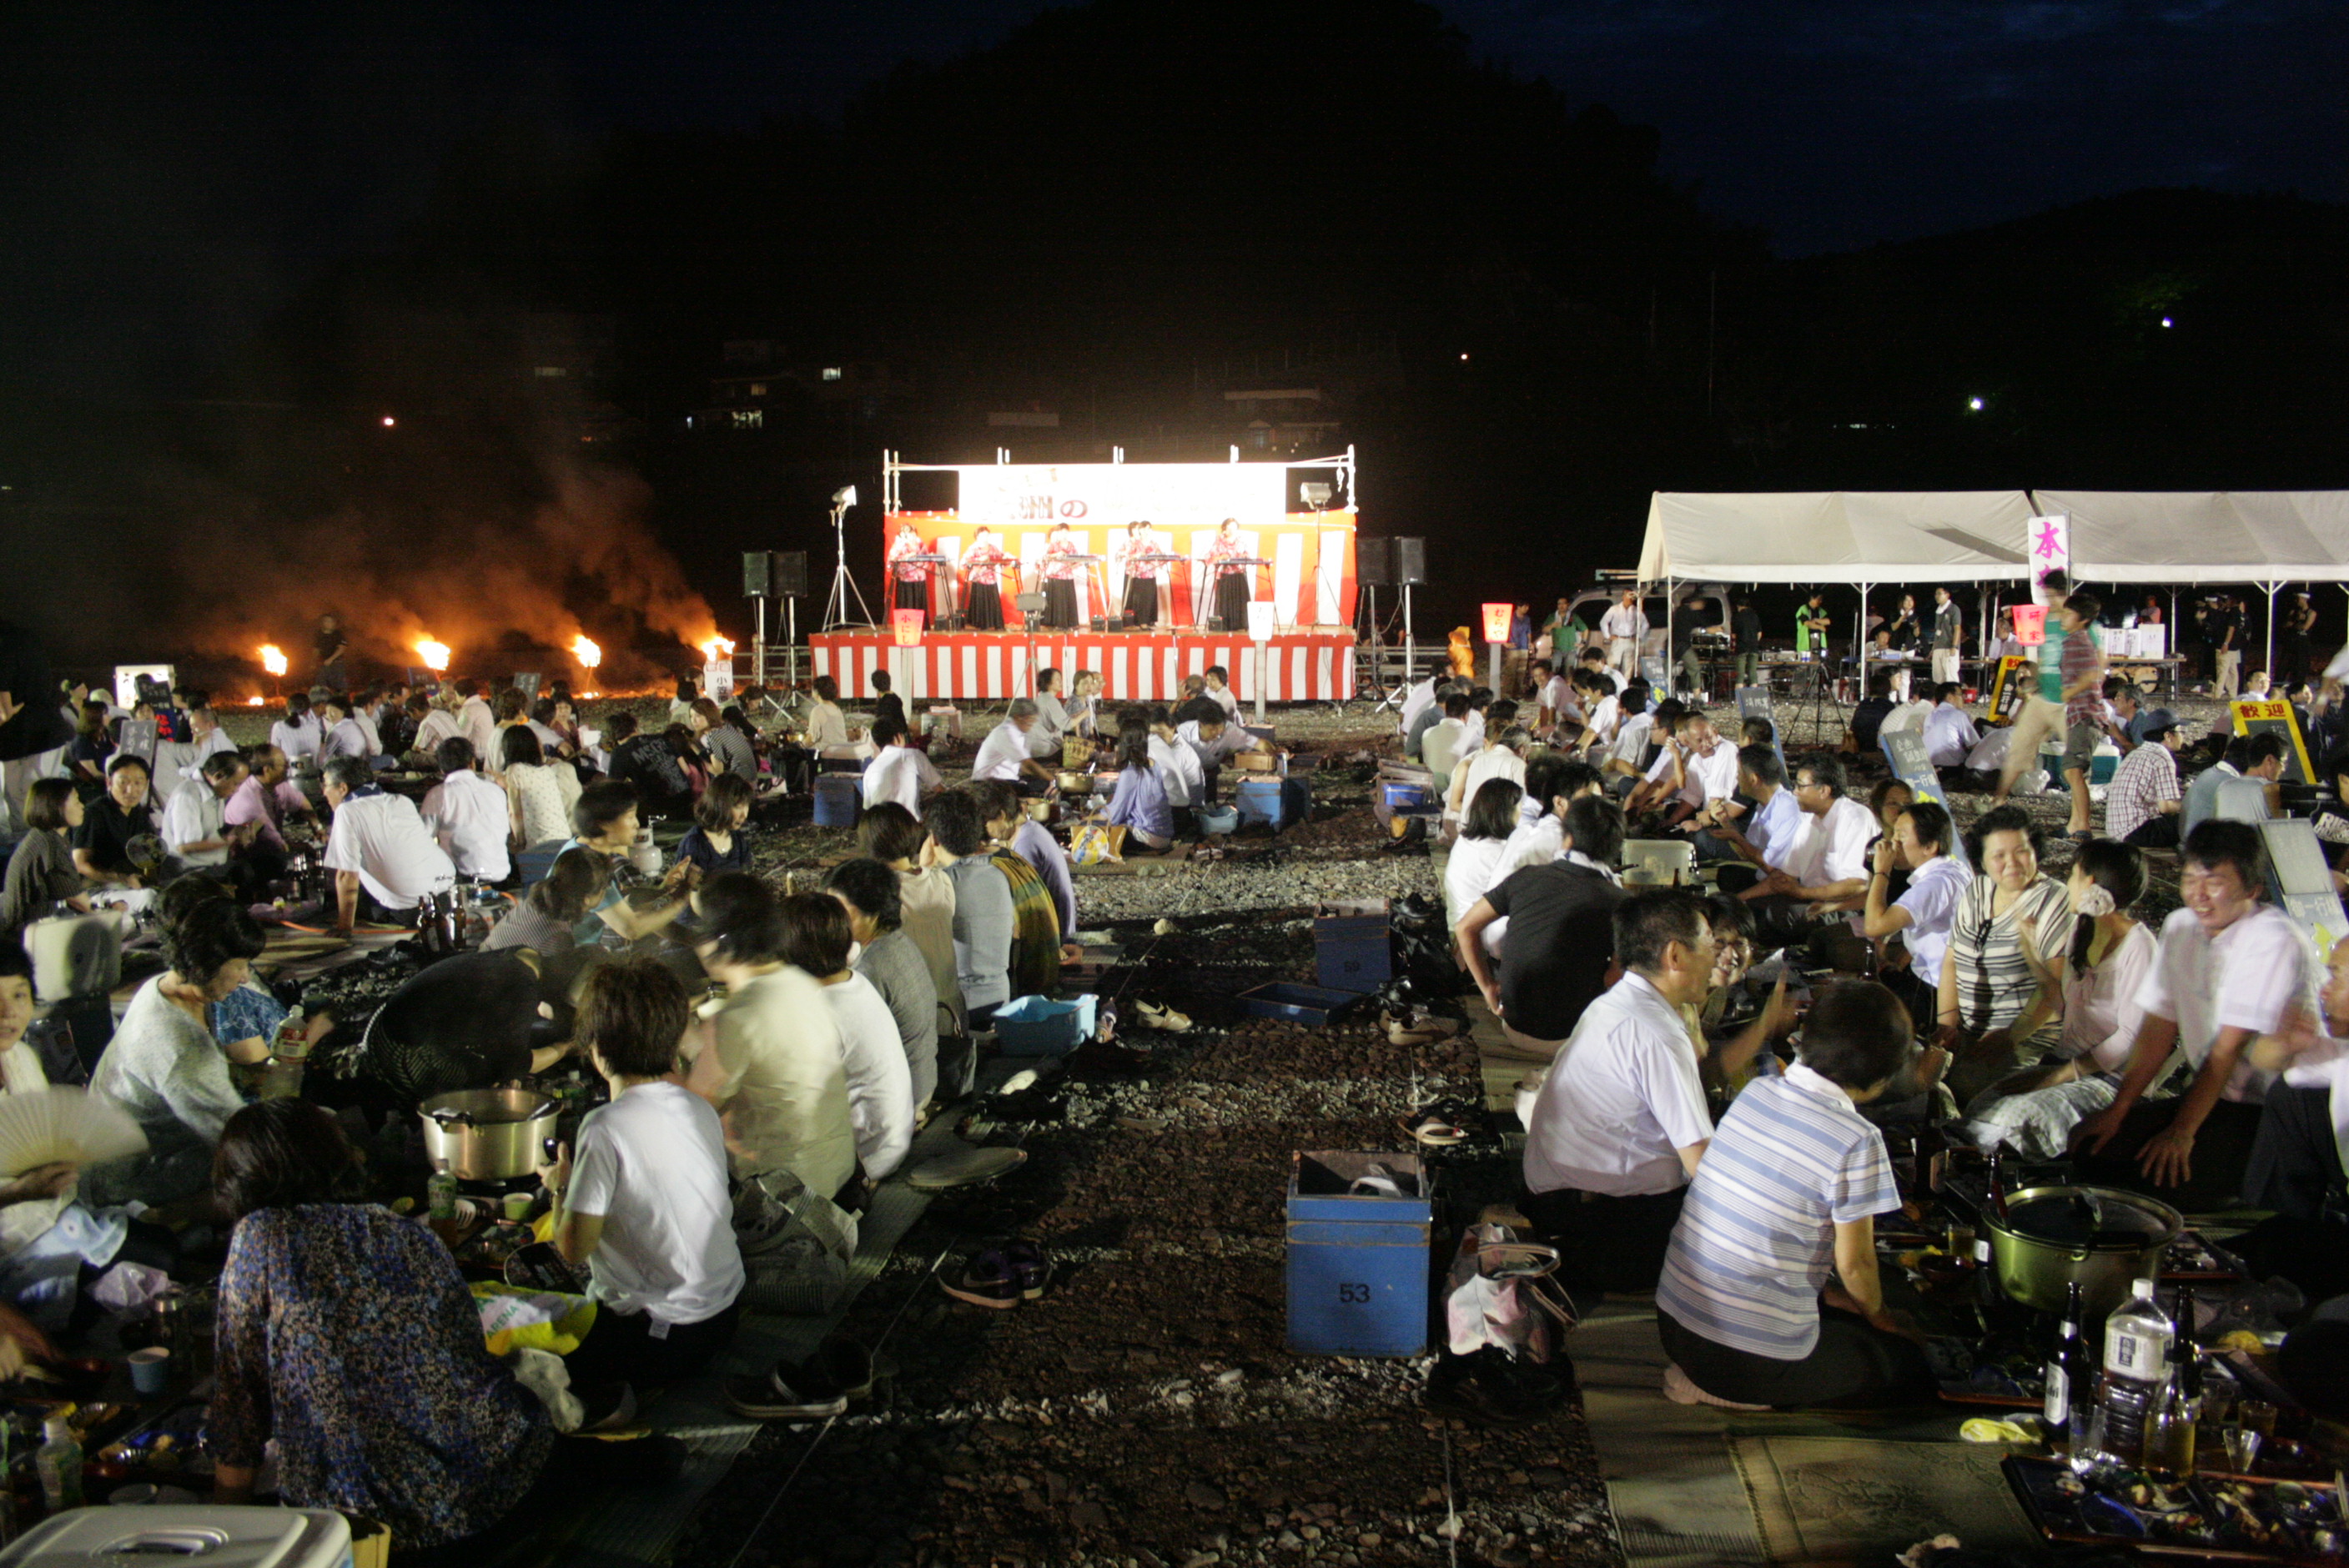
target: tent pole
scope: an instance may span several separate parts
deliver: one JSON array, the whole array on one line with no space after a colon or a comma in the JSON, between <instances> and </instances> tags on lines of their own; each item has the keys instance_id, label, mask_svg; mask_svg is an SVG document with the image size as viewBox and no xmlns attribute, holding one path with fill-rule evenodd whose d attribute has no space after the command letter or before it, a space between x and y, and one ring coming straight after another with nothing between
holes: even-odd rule
<instances>
[{"instance_id":1,"label":"tent pole","mask_svg":"<svg viewBox=\"0 0 2349 1568\"><path fill-rule=\"evenodd\" d=\"M2273 658L2275 630L2274 605L2276 594L2282 585L2281 582L2272 582L2262 585L2267 598L2267 614L2265 630L2265 669L2270 676L2272 688L2273 685L2274 662Z\"/></svg>"}]
</instances>

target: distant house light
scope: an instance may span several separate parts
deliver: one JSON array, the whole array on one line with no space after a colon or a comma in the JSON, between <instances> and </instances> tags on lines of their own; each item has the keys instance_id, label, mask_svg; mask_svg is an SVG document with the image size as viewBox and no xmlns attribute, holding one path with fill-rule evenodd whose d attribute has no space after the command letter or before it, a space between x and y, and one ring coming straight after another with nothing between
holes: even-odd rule
<instances>
[{"instance_id":1,"label":"distant house light","mask_svg":"<svg viewBox=\"0 0 2349 1568\"><path fill-rule=\"evenodd\" d=\"M843 378L843 367L833 366L826 366L822 369L821 379L826 382L838 382Z\"/></svg>"},{"instance_id":2,"label":"distant house light","mask_svg":"<svg viewBox=\"0 0 2349 1568\"><path fill-rule=\"evenodd\" d=\"M731 412L732 427L737 429L763 428L763 409L738 409Z\"/></svg>"},{"instance_id":3,"label":"distant house light","mask_svg":"<svg viewBox=\"0 0 2349 1568\"><path fill-rule=\"evenodd\" d=\"M534 377L543 379L560 379L567 377L567 367L558 365L541 365L534 367Z\"/></svg>"},{"instance_id":4,"label":"distant house light","mask_svg":"<svg viewBox=\"0 0 2349 1568\"><path fill-rule=\"evenodd\" d=\"M755 397L764 397L768 392L768 385L763 382L752 382L749 387L749 396Z\"/></svg>"}]
</instances>

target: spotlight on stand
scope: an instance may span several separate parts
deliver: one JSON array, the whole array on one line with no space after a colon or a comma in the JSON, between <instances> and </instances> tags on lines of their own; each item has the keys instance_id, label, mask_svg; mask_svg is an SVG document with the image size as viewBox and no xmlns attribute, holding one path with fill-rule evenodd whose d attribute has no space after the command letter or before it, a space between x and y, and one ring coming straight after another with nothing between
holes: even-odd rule
<instances>
[{"instance_id":1,"label":"spotlight on stand","mask_svg":"<svg viewBox=\"0 0 2349 1568\"><path fill-rule=\"evenodd\" d=\"M844 511L857 504L857 488L852 484L835 490L832 496L831 519L835 533L836 557L835 573L827 599L823 625L826 632L843 624L871 625L872 615L846 565L844 538ZM852 623L848 608L852 595L862 618Z\"/></svg>"},{"instance_id":2,"label":"spotlight on stand","mask_svg":"<svg viewBox=\"0 0 2349 1568\"><path fill-rule=\"evenodd\" d=\"M1300 499L1307 507L1314 511L1324 510L1330 500L1333 492L1331 484L1319 481L1302 481L1299 488Z\"/></svg>"}]
</instances>

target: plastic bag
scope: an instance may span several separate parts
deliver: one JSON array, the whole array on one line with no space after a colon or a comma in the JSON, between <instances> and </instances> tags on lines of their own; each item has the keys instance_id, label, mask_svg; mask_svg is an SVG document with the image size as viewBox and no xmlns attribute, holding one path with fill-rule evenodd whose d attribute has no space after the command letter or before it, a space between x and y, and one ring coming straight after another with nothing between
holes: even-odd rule
<instances>
[{"instance_id":1,"label":"plastic bag","mask_svg":"<svg viewBox=\"0 0 2349 1568\"><path fill-rule=\"evenodd\" d=\"M524 1290L492 1282L475 1282L470 1288L480 1312L485 1341L492 1354L502 1357L518 1348L532 1348L565 1356L577 1348L595 1321L597 1304L588 1296Z\"/></svg>"},{"instance_id":2,"label":"plastic bag","mask_svg":"<svg viewBox=\"0 0 2349 1568\"><path fill-rule=\"evenodd\" d=\"M1552 1278L1558 1261L1555 1248L1524 1240L1509 1225L1488 1220L1465 1227L1448 1277L1446 1295L1447 1344L1454 1355L1467 1356L1488 1346L1500 1348L1514 1357L1546 1363L1554 1352L1557 1335L1576 1326L1574 1310Z\"/></svg>"}]
</instances>

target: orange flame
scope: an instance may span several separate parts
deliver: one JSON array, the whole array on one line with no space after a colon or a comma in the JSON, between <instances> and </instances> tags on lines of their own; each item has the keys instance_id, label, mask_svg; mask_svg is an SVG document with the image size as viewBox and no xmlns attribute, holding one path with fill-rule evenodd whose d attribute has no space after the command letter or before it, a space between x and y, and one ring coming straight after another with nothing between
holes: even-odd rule
<instances>
[{"instance_id":1,"label":"orange flame","mask_svg":"<svg viewBox=\"0 0 2349 1568\"><path fill-rule=\"evenodd\" d=\"M698 645L708 661L713 661L730 656L734 650L734 643L720 636L714 635Z\"/></svg>"},{"instance_id":2,"label":"orange flame","mask_svg":"<svg viewBox=\"0 0 2349 1568\"><path fill-rule=\"evenodd\" d=\"M599 665L603 656L601 647L582 633L572 643L572 650L577 662L583 668L592 670Z\"/></svg>"},{"instance_id":3,"label":"orange flame","mask_svg":"<svg viewBox=\"0 0 2349 1568\"><path fill-rule=\"evenodd\" d=\"M260 660L265 671L273 676L284 676L288 671L288 661L284 650L274 645L264 645L259 651Z\"/></svg>"},{"instance_id":4,"label":"orange flame","mask_svg":"<svg viewBox=\"0 0 2349 1568\"><path fill-rule=\"evenodd\" d=\"M438 672L447 672L450 664L450 651L448 645L429 637L419 639L413 646L427 667Z\"/></svg>"},{"instance_id":5,"label":"orange flame","mask_svg":"<svg viewBox=\"0 0 2349 1568\"><path fill-rule=\"evenodd\" d=\"M257 694L248 698L248 707L258 707L264 706L264 698Z\"/></svg>"}]
</instances>

